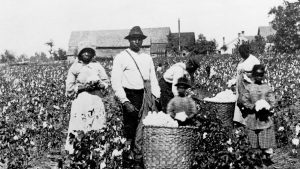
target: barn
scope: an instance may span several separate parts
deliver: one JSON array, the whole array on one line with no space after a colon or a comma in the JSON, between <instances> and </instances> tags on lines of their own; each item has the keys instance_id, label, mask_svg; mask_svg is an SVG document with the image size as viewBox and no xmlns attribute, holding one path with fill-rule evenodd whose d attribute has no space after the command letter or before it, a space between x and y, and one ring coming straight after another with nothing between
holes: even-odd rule
<instances>
[{"instance_id":1,"label":"barn","mask_svg":"<svg viewBox=\"0 0 300 169\"><path fill-rule=\"evenodd\" d=\"M120 30L109 30L87 31L75 31L71 32L71 35L69 41L69 46L67 54L69 55L68 60L72 59L77 53L78 44L88 41L91 45L95 46L96 50L96 57L107 58L113 57L125 49L129 47L129 41L123 38L128 35L130 29L122 29ZM154 57L161 54L165 53L168 41L168 37L171 32L170 27L160 27L158 28L146 28L142 29L143 32L147 37L143 42L142 50L147 53Z\"/></svg>"}]
</instances>

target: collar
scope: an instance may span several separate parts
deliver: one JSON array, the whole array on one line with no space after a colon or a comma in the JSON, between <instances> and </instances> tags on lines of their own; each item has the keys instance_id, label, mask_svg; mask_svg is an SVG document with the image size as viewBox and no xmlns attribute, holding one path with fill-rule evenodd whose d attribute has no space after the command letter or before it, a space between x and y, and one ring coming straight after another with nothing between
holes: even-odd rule
<instances>
[{"instance_id":1,"label":"collar","mask_svg":"<svg viewBox=\"0 0 300 169\"><path fill-rule=\"evenodd\" d=\"M138 55L142 53L142 51L140 49L139 52L136 52L130 49L130 48L126 49L132 54L137 54Z\"/></svg>"},{"instance_id":2,"label":"collar","mask_svg":"<svg viewBox=\"0 0 300 169\"><path fill-rule=\"evenodd\" d=\"M88 64L83 63L82 61L77 59L77 62L84 65L87 65L94 62L98 62L93 58Z\"/></svg>"}]
</instances>

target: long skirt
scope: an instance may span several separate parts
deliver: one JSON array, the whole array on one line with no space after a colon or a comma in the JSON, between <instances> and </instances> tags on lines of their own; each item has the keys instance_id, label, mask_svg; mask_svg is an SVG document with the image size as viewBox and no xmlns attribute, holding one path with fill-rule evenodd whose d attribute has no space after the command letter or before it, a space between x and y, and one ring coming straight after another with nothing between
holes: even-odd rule
<instances>
[{"instance_id":1,"label":"long skirt","mask_svg":"<svg viewBox=\"0 0 300 169\"><path fill-rule=\"evenodd\" d=\"M162 111L166 113L167 107L167 106L169 102L174 96L172 92L172 83L167 82L163 79L165 78L161 78L159 81L159 85L161 89L161 93L160 102Z\"/></svg>"},{"instance_id":2,"label":"long skirt","mask_svg":"<svg viewBox=\"0 0 300 169\"><path fill-rule=\"evenodd\" d=\"M73 151L73 147L69 142L69 134L74 132L75 131L82 131L86 133L87 132L93 130L99 130L106 126L106 116L105 109L104 105L100 96L100 91L95 91L93 92L83 92L79 94L78 95L76 99L72 102L70 118L68 132L68 136L66 142L65 149L71 152Z\"/></svg>"},{"instance_id":3,"label":"long skirt","mask_svg":"<svg viewBox=\"0 0 300 169\"><path fill-rule=\"evenodd\" d=\"M248 129L247 132L248 137L252 148L261 148L263 149L274 148L276 147L275 132L274 127L272 126L266 129L258 130L254 130Z\"/></svg>"},{"instance_id":4,"label":"long skirt","mask_svg":"<svg viewBox=\"0 0 300 169\"><path fill-rule=\"evenodd\" d=\"M246 92L246 87L244 87L248 84L244 82L242 76L244 75L242 74L238 75L237 76L236 88L236 92L237 102L235 103L235 107L233 121L237 122L241 124L246 125L246 118L243 118L240 108L237 105L238 102L242 102L240 101L241 97L240 94Z\"/></svg>"}]
</instances>

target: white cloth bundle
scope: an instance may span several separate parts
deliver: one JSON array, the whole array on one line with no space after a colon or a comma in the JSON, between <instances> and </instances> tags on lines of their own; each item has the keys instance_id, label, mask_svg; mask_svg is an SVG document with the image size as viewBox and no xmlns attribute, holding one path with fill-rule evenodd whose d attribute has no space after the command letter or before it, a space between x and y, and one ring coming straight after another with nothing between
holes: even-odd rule
<instances>
[{"instance_id":1,"label":"white cloth bundle","mask_svg":"<svg viewBox=\"0 0 300 169\"><path fill-rule=\"evenodd\" d=\"M270 105L266 100L262 99L261 99L257 101L256 100L255 106L255 110L258 111L263 109L264 108L267 110L269 110L271 106Z\"/></svg>"}]
</instances>

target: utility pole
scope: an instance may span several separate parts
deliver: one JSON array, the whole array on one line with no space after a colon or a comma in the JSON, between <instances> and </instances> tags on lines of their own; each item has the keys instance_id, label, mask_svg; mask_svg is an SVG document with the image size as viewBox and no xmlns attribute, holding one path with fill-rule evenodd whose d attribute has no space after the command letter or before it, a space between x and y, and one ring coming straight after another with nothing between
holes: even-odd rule
<instances>
[{"instance_id":1,"label":"utility pole","mask_svg":"<svg viewBox=\"0 0 300 169\"><path fill-rule=\"evenodd\" d=\"M181 42L180 29L180 19L178 19L178 46L179 54L181 57Z\"/></svg>"}]
</instances>

